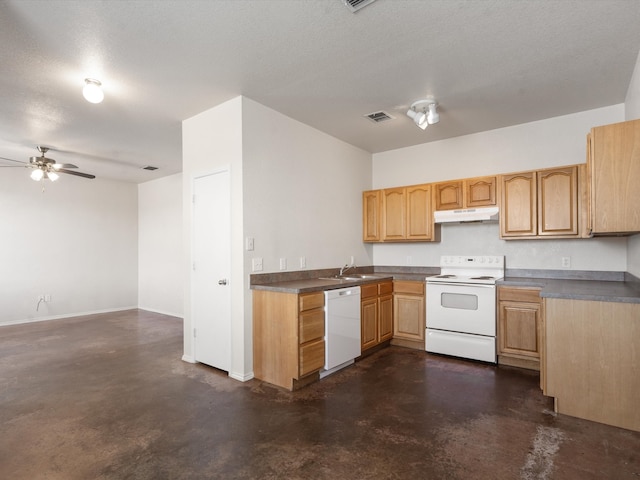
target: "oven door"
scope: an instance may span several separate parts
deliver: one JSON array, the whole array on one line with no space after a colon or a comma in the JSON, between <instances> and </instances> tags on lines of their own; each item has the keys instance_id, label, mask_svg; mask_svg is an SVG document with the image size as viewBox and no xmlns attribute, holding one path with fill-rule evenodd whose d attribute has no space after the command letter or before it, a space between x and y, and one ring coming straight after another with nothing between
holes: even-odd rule
<instances>
[{"instance_id":1,"label":"oven door","mask_svg":"<svg viewBox=\"0 0 640 480\"><path fill-rule=\"evenodd\" d=\"M434 329L495 337L496 333L496 294L495 285L477 284L452 284L427 282L426 291L426 325L428 329Z\"/></svg>"}]
</instances>

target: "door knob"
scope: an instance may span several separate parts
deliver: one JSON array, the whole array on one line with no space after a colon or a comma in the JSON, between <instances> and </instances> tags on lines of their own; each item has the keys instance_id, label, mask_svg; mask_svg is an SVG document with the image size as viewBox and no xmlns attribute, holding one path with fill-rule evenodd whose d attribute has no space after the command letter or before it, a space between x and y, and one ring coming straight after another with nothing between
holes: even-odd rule
<instances>
[{"instance_id":1,"label":"door knob","mask_svg":"<svg viewBox=\"0 0 640 480\"><path fill-rule=\"evenodd\" d=\"M226 285L227 283L227 279L222 279L218 281L218 284L221 285Z\"/></svg>"}]
</instances>

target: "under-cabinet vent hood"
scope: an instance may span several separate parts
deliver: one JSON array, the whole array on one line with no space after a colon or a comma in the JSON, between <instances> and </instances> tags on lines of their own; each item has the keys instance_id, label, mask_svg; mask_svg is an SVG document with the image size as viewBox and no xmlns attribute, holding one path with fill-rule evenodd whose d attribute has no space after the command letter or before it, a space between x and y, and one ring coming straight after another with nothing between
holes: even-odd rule
<instances>
[{"instance_id":1,"label":"under-cabinet vent hood","mask_svg":"<svg viewBox=\"0 0 640 480\"><path fill-rule=\"evenodd\" d=\"M435 223L455 223L478 222L498 222L498 207L484 207L482 208L476 208L456 210L449 210L435 211L434 214Z\"/></svg>"}]
</instances>

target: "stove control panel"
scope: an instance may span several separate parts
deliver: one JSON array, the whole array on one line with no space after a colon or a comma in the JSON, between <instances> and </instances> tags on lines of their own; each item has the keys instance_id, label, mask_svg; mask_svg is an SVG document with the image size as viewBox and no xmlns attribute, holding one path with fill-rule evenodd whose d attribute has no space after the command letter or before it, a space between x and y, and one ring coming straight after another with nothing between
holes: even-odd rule
<instances>
[{"instance_id":1,"label":"stove control panel","mask_svg":"<svg viewBox=\"0 0 640 480\"><path fill-rule=\"evenodd\" d=\"M441 256L440 261L440 267L463 268L492 268L504 269L504 256Z\"/></svg>"}]
</instances>

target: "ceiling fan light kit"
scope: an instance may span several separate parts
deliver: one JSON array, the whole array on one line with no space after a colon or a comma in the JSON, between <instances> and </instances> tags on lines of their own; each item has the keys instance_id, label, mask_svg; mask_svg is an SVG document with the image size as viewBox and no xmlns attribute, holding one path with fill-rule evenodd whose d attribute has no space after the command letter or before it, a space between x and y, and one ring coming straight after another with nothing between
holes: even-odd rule
<instances>
[{"instance_id":1,"label":"ceiling fan light kit","mask_svg":"<svg viewBox=\"0 0 640 480\"><path fill-rule=\"evenodd\" d=\"M419 100L413 103L407 112L407 116L413 120L416 125L424 131L428 126L439 122L440 119L437 110L438 103L432 98L426 98L428 99Z\"/></svg>"},{"instance_id":2,"label":"ceiling fan light kit","mask_svg":"<svg viewBox=\"0 0 640 480\"><path fill-rule=\"evenodd\" d=\"M22 165L0 165L0 167L15 167L20 166L33 169L30 176L34 181L48 180L55 181L59 178L59 172L90 179L94 179L95 175L85 173L68 169L74 169L79 168L75 165L67 163L58 163L54 160L45 156L49 149L48 147L38 146L37 148L42 156L33 156L29 158L29 163L4 157L0 157L0 159L16 163Z\"/></svg>"},{"instance_id":3,"label":"ceiling fan light kit","mask_svg":"<svg viewBox=\"0 0 640 480\"><path fill-rule=\"evenodd\" d=\"M102 102L104 98L104 94L101 87L102 83L98 80L90 78L85 78L85 84L83 88L83 95L86 100L91 103L97 104Z\"/></svg>"}]
</instances>

